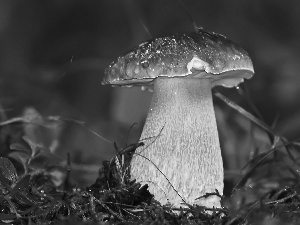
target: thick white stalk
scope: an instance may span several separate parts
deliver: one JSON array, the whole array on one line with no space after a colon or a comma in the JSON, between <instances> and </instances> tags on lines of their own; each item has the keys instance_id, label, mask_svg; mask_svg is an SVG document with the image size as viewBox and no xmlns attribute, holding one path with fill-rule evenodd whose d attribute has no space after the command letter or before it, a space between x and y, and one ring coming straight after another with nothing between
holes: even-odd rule
<instances>
[{"instance_id":1,"label":"thick white stalk","mask_svg":"<svg viewBox=\"0 0 300 225\"><path fill-rule=\"evenodd\" d=\"M211 87L211 83L210 79L177 78L157 78L154 82L154 94L148 115L143 130L140 140L146 143L144 147L138 148L136 152L141 155L134 155L131 166L131 172L132 178L142 183L148 183L150 192L156 197L154 198L164 204L169 202L175 206L179 206L183 201L181 197L189 204L197 204L204 205L208 207L220 207L220 198L214 196L207 199L201 199L196 201L195 199L207 193L215 192L216 188L221 195L223 192L223 166L216 122L212 99Z\"/></svg>"}]
</instances>

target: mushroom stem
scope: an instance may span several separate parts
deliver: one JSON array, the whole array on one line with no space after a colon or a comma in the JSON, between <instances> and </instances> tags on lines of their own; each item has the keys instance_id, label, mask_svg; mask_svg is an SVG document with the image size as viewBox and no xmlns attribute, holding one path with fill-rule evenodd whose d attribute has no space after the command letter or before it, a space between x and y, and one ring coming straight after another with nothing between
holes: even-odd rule
<instances>
[{"instance_id":1,"label":"mushroom stem","mask_svg":"<svg viewBox=\"0 0 300 225\"><path fill-rule=\"evenodd\" d=\"M169 202L177 207L183 202L190 204L197 204L209 207L220 207L220 198L214 195L207 198L195 199L207 193L212 193L217 189L222 196L223 192L223 165L214 110L213 106L210 79L176 78L166 78L160 77L155 79L154 84L154 93L150 108L143 130L140 140L144 142L146 146L138 148L133 158L131 165L131 174L132 178L140 182L149 184L149 190L160 203L165 204Z\"/></svg>"}]
</instances>

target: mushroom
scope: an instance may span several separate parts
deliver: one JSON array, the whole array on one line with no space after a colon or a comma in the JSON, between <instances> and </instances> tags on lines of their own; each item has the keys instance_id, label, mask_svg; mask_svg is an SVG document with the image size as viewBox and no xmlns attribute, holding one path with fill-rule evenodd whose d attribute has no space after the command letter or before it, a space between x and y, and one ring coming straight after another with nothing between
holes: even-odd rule
<instances>
[{"instance_id":1,"label":"mushroom","mask_svg":"<svg viewBox=\"0 0 300 225\"><path fill-rule=\"evenodd\" d=\"M185 203L202 205L208 207L220 207L220 197L216 195L202 196L208 193L214 193L218 191L221 196L223 192L223 165L217 127L213 105L211 88L218 85L226 87L234 87L244 80L252 77L254 73L252 62L247 52L239 46L222 35L200 29L196 32L174 34L170 36L154 39L141 44L136 48L125 55L120 57L106 69L102 84L110 84L118 86L133 86L138 85L155 90L149 111L140 139L145 145L137 149L131 163L131 177L141 183L149 183L149 190L160 203L164 204L168 202L177 207Z\"/></svg>"}]
</instances>

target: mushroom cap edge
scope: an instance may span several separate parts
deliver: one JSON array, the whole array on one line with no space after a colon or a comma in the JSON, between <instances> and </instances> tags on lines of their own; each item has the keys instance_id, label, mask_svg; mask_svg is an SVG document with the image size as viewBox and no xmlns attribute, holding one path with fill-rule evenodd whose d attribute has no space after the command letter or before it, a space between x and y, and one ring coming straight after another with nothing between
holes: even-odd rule
<instances>
[{"instance_id":1,"label":"mushroom cap edge","mask_svg":"<svg viewBox=\"0 0 300 225\"><path fill-rule=\"evenodd\" d=\"M198 32L181 33L177 33L170 36L154 39L143 43L128 53L118 58L116 62L112 62L105 71L105 76L101 84L110 84L116 86L133 86L137 85L146 86L152 86L154 78L163 77L179 77L202 78L208 78L212 79L212 86L219 86L232 87L236 86L245 79L249 79L254 75L254 70L252 62L247 52L237 44L231 41L222 35L205 31L199 28Z\"/></svg>"}]
</instances>

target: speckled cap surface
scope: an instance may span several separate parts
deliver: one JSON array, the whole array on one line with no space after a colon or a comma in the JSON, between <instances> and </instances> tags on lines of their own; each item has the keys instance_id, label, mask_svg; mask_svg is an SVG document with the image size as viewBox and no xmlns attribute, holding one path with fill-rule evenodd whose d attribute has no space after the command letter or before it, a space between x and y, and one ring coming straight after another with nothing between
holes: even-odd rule
<instances>
[{"instance_id":1,"label":"speckled cap surface","mask_svg":"<svg viewBox=\"0 0 300 225\"><path fill-rule=\"evenodd\" d=\"M142 43L139 46L123 56L119 57L116 61L111 63L105 71L105 76L101 84L109 84L119 86L125 86L140 85L144 86L151 85L156 77L180 77L203 78L211 78L213 86L220 85L227 87L232 87L237 85L245 79L251 78L254 73L252 62L247 52L238 45L219 34L208 32L200 28L197 32L181 33L174 34L170 36L155 39Z\"/></svg>"}]
</instances>

